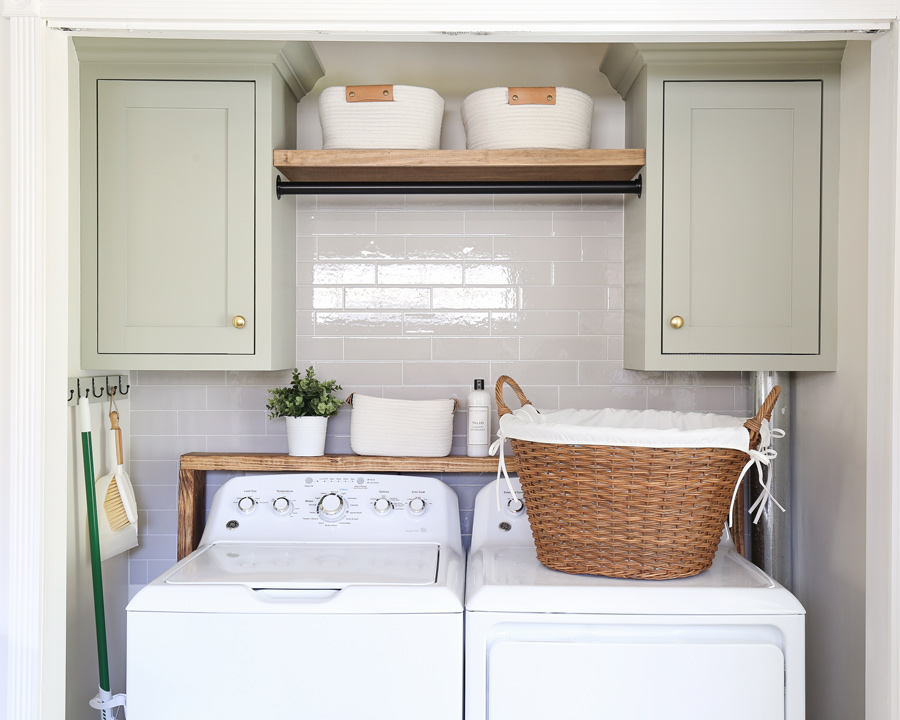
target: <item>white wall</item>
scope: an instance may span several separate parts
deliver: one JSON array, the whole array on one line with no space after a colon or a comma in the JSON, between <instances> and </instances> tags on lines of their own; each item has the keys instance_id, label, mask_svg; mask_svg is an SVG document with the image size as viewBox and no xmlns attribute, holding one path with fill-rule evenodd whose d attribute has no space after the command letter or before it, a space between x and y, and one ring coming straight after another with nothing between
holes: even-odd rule
<instances>
[{"instance_id":1,"label":"white wall","mask_svg":"<svg viewBox=\"0 0 900 720\"><path fill-rule=\"evenodd\" d=\"M7 698L7 649L9 625L8 607L9 553L8 523L9 503L0 500L0 578L0 698ZM3 171L0 175L0 247L0 317L8 317L11 311L11 299L9 291L11 285L10 270L9 175ZM0 102L0 168L7 168L10 160L9 143L9 102ZM0 414L0 457L9 458L10 426L9 412L5 411ZM0 22L0 59L9 56L9 18L1 17ZM0 377L9 378L11 343L0 343ZM0 74L0 99L9 98L8 65L3 65L3 70ZM9 384L0 382L0 408L9 408ZM0 499L8 497L10 477L4 472L0 472ZM0 718L5 717L5 701L0 707Z\"/></svg>"},{"instance_id":2,"label":"white wall","mask_svg":"<svg viewBox=\"0 0 900 720\"><path fill-rule=\"evenodd\" d=\"M67 432L66 477L64 491L67 498L65 575L66 579L66 720L95 720L98 714L87 703L97 692L99 676L87 518L86 491L83 469L80 429L77 425L77 411L73 406L67 413ZM59 83L53 111L69 115L68 135L57 137L55 172L69 172L69 203L61 197L54 198L59 204L60 237L65 239L58 250L67 256L65 294L55 299L69 329L66 344L67 373L70 378L103 375L102 371L84 371L80 365L80 238L78 135L79 131L77 61L70 39L63 39L64 46L56 50L65 57L67 80ZM106 625L111 689L114 694L125 691L125 608L127 601L127 552L102 562ZM110 468L107 452L108 406L105 396L102 401L91 404L93 459L96 478L106 474ZM129 427L128 400L116 401L124 429Z\"/></svg>"},{"instance_id":3,"label":"white wall","mask_svg":"<svg viewBox=\"0 0 900 720\"><path fill-rule=\"evenodd\" d=\"M807 610L807 715L818 720L845 720L865 717L865 640L866 476L867 290L868 113L859 109L869 108L869 44L852 42L846 51L842 75L841 168L838 282L838 370L833 373L796 373L794 385L793 452L794 500L794 591Z\"/></svg>"}]
</instances>

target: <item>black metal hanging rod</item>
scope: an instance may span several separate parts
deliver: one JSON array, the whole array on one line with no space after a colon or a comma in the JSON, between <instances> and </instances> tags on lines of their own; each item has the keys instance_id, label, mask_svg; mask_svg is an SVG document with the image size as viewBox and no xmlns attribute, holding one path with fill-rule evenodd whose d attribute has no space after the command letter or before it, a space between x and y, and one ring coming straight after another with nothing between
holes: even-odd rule
<instances>
[{"instance_id":1,"label":"black metal hanging rod","mask_svg":"<svg viewBox=\"0 0 900 720\"><path fill-rule=\"evenodd\" d=\"M317 183L276 181L276 195L279 199L285 195L381 194L476 194L521 193L558 194L564 193L585 194L635 194L641 198L643 178L639 175L634 181L555 182L443 182L433 181L411 182L337 182Z\"/></svg>"}]
</instances>

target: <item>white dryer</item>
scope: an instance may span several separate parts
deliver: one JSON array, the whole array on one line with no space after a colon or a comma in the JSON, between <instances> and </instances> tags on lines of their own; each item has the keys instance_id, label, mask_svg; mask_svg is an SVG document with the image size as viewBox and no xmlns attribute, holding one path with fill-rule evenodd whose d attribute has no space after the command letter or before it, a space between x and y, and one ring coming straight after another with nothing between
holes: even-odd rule
<instances>
[{"instance_id":1,"label":"white dryer","mask_svg":"<svg viewBox=\"0 0 900 720\"><path fill-rule=\"evenodd\" d=\"M301 718L305 720L416 719L459 720L463 710L463 563L456 494L438 479L406 476L310 473L248 476L231 479L216 492L199 549L137 593L127 608L127 714L129 720L246 720L250 718Z\"/></svg>"},{"instance_id":2,"label":"white dryer","mask_svg":"<svg viewBox=\"0 0 900 720\"><path fill-rule=\"evenodd\" d=\"M545 568L537 558L518 482L514 481L515 496L503 485L499 510L493 482L480 491L476 499L467 575L466 608L466 720L536 720L597 717L636 720L760 720L804 720L804 609L789 592L735 552L731 540L723 540L712 567L695 577L664 581L632 580L568 574Z\"/></svg>"}]
</instances>

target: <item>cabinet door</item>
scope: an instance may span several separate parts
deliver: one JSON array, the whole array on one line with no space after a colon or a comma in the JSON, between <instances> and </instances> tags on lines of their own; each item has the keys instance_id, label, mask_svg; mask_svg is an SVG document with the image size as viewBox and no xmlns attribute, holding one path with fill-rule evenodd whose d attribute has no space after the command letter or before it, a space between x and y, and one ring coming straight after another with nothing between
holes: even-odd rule
<instances>
[{"instance_id":1,"label":"cabinet door","mask_svg":"<svg viewBox=\"0 0 900 720\"><path fill-rule=\"evenodd\" d=\"M252 354L254 350L254 233L255 91L253 82L102 80L97 81L97 167L98 233L97 242L98 352L121 354ZM245 318L245 326L237 330L232 321L237 315Z\"/></svg>"},{"instance_id":2,"label":"cabinet door","mask_svg":"<svg viewBox=\"0 0 900 720\"><path fill-rule=\"evenodd\" d=\"M822 81L786 81L782 82L666 82L664 90L664 152L662 335L663 353L750 354L817 354L820 346L820 236ZM677 315L684 319L684 326L676 330L669 321Z\"/></svg>"}]
</instances>

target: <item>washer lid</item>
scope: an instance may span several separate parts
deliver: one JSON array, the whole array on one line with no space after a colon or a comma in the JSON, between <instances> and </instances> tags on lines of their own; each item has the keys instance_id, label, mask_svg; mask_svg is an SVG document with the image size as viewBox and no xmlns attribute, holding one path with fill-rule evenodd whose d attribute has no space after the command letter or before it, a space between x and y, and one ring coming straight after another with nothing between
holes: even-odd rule
<instances>
[{"instance_id":1,"label":"washer lid","mask_svg":"<svg viewBox=\"0 0 900 720\"><path fill-rule=\"evenodd\" d=\"M352 585L431 585L436 582L439 562L439 546L435 544L314 543L310 542L278 543L233 543L221 542L199 549L193 558L169 576L165 582L174 585L243 585L256 589L340 589Z\"/></svg>"},{"instance_id":2,"label":"washer lid","mask_svg":"<svg viewBox=\"0 0 900 720\"><path fill-rule=\"evenodd\" d=\"M531 612L648 615L803 614L805 609L788 591L723 543L711 568L693 577L669 580L641 580L570 574L549 569L538 561L534 547L488 545L470 555L468 565L466 609L472 611L495 612Z\"/></svg>"}]
</instances>

